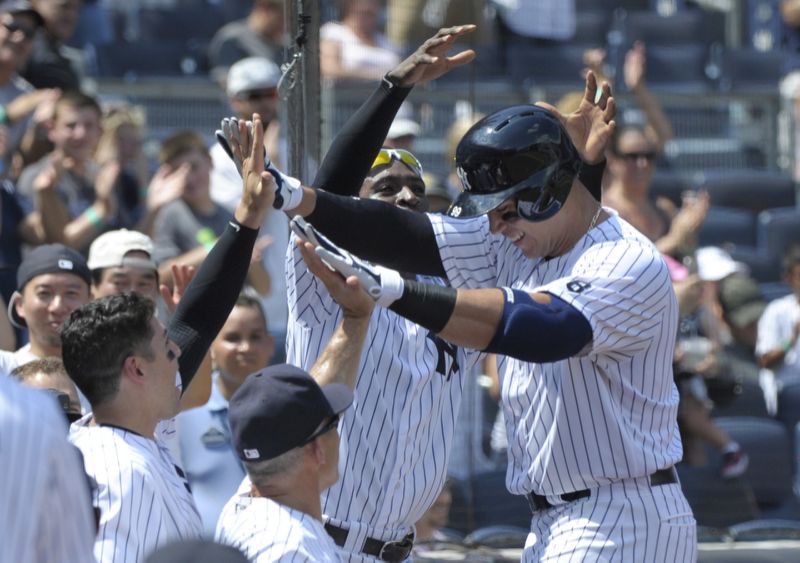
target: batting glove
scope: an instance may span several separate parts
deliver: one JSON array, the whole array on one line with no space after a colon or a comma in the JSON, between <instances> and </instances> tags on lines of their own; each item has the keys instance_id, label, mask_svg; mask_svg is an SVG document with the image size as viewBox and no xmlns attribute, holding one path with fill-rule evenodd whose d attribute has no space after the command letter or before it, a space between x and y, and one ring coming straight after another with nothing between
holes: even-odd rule
<instances>
[{"instance_id":1,"label":"batting glove","mask_svg":"<svg viewBox=\"0 0 800 563\"><path fill-rule=\"evenodd\" d=\"M397 271L368 263L334 244L300 216L291 219L290 225L294 233L302 240L315 246L315 252L329 268L340 273L346 278L350 276L357 276L362 286L378 305L387 307L402 296L404 287L403 279Z\"/></svg>"},{"instance_id":2,"label":"batting glove","mask_svg":"<svg viewBox=\"0 0 800 563\"><path fill-rule=\"evenodd\" d=\"M299 180L283 173L272 164L265 151L264 156L265 170L273 176L276 186L273 208L280 210L292 209L300 205L303 195L303 187ZM235 117L225 118L221 121L221 128L215 131L216 140L233 162L241 176L243 175L242 160L236 157L231 147L231 142L235 141L240 144L239 120ZM246 121L247 127L252 136L252 121Z\"/></svg>"}]
</instances>

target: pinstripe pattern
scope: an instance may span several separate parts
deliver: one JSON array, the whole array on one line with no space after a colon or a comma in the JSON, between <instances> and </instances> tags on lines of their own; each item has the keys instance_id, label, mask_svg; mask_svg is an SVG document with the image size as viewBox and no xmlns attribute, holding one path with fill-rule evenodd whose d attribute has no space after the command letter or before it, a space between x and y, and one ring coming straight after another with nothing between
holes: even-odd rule
<instances>
[{"instance_id":1,"label":"pinstripe pattern","mask_svg":"<svg viewBox=\"0 0 800 563\"><path fill-rule=\"evenodd\" d=\"M678 394L672 378L672 358L677 329L677 304L665 263L651 242L611 211L611 217L584 235L567 254L551 259L528 260L508 239L490 235L487 216L461 222L441 216L431 216L445 270L453 287L509 287L530 292L541 291L560 297L581 312L591 325L594 340L579 355L556 363L535 364L505 357L499 359L502 404L508 438L507 488L514 494L538 493L554 504L562 502L558 495L584 489L593 490L614 483L620 503L634 503L635 498L616 488L621 480L643 477L680 461L682 449L676 421ZM625 558L613 552L618 539L607 529L618 530L621 525L641 526L634 538L650 537L655 527L658 558L666 550L675 548L677 561L686 553L694 554L693 536L663 537L657 521L630 522L632 514L651 514L664 508L665 503L645 503L647 509L624 509L593 494L585 503L595 505L590 518L571 505L546 512L564 514L563 520L534 517L532 533L545 549L527 560L549 559L570 560L560 549L582 550L587 560L620 560ZM685 528L695 525L678 487L654 487L652 494L674 488L675 514L686 516ZM625 560L656 560L648 555ZM598 526L597 539L586 538ZM611 555L596 551L611 548Z\"/></svg>"},{"instance_id":2,"label":"pinstripe pattern","mask_svg":"<svg viewBox=\"0 0 800 563\"><path fill-rule=\"evenodd\" d=\"M323 494L323 512L333 523L351 530L346 547L356 552L365 538L401 539L434 501L443 484L464 383L461 373L476 362L478 356L450 346L420 327L385 309L376 308L371 319L357 379L353 408L346 412L340 425L340 481ZM341 316L339 308L319 281L307 269L293 244L287 253L288 296L290 321L288 326L287 361L306 369L310 368L329 339ZM425 279L441 285L441 280Z\"/></svg>"},{"instance_id":3,"label":"pinstripe pattern","mask_svg":"<svg viewBox=\"0 0 800 563\"><path fill-rule=\"evenodd\" d=\"M0 528L2 532L0 543L0 562L47 563L51 562L82 563L92 560L92 548L94 537L94 527L87 482L78 453L66 440L66 422L51 398L41 392L25 388L7 377L0 376L0 490Z\"/></svg>"},{"instance_id":4,"label":"pinstripe pattern","mask_svg":"<svg viewBox=\"0 0 800 563\"><path fill-rule=\"evenodd\" d=\"M101 512L100 526L94 548L95 558L101 562L130 563L141 561L155 549L173 541L201 537L202 525L185 476L162 441L162 435L169 426L162 423L156 428L156 439L152 440L126 430L107 426L89 426L90 414L72 425L70 439L83 452L87 472L97 485L94 502Z\"/></svg>"},{"instance_id":5,"label":"pinstripe pattern","mask_svg":"<svg viewBox=\"0 0 800 563\"><path fill-rule=\"evenodd\" d=\"M321 522L307 514L278 503L268 498L249 496L250 484L247 476L237 492L224 507L218 523L215 538L218 542L239 548L253 563L286 562L334 562L339 561L336 551L336 546L325 530Z\"/></svg>"}]
</instances>

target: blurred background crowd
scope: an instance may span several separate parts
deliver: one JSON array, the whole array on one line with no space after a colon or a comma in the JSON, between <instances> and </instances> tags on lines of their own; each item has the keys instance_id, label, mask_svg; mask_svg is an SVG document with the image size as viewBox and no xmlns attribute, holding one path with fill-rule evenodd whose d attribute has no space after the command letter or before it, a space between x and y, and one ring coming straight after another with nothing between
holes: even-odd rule
<instances>
[{"instance_id":1,"label":"blurred background crowd","mask_svg":"<svg viewBox=\"0 0 800 563\"><path fill-rule=\"evenodd\" d=\"M546 99L566 112L579 103L585 69L590 68L612 85L619 106L618 129L607 154L603 201L655 242L669 264L682 316L674 361L685 457L678 471L704 538L800 537L800 245L800 216L795 185L800 176L800 0L320 0L34 0L0 3L0 294L10 314L0 320L1 371L33 359L60 355L56 330L72 309L91 299L88 293L43 296L18 276L18 265L40 244L63 243L88 257L92 295L137 288L158 300L158 284L174 285L172 264L198 266L223 230L240 195L242 181L212 136L222 116L261 114L266 126L265 148L272 161L307 180L334 134L371 91L378 80L440 26L477 23L468 45L479 53L475 62L413 92L392 127L385 145L412 151L422 164L431 211L443 211L461 187L451 165L457 140L479 116L513 103ZM420 539L491 545L524 537L530 515L526 502L506 494L503 424L498 418L496 365L491 357L468 383L447 487L417 530ZM253 365L282 360L286 327L284 259L288 237L285 217L268 218L251 262L247 291L211 350L223 397L229 396ZM197 501L210 523L231 491L218 492L217 482L238 483L242 476L204 470L218 437L203 431L215 397L206 406L183 414L185 431L180 453L196 495L220 496ZM243 365L235 357L237 343L227 333L236 333L253 354ZM304 96L301 124L289 107L300 91ZM67 392L66 410L79 414L78 398ZM122 264L134 252L141 262Z\"/></svg>"}]
</instances>

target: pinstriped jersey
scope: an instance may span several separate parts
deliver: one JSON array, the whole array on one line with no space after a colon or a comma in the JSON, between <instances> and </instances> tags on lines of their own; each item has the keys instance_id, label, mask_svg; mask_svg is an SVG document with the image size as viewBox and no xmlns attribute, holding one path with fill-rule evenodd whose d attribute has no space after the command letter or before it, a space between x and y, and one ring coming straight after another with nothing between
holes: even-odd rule
<instances>
[{"instance_id":1,"label":"pinstriped jersey","mask_svg":"<svg viewBox=\"0 0 800 563\"><path fill-rule=\"evenodd\" d=\"M579 310L592 326L592 343L576 357L552 363L536 364L505 357L499 358L502 404L508 437L509 459L507 486L513 494L533 493L555 495L594 487L624 478L644 476L680 461L682 452L676 420L678 397L672 374L672 358L677 329L677 305L666 265L651 242L611 211L611 218L589 231L567 254L551 259L528 259L506 238L490 235L487 216L465 220L431 216L443 264L453 287L501 287L554 294Z\"/></svg>"},{"instance_id":2,"label":"pinstriped jersey","mask_svg":"<svg viewBox=\"0 0 800 563\"><path fill-rule=\"evenodd\" d=\"M379 539L401 539L436 498L444 482L453 435L464 384L462 373L478 358L443 341L427 330L385 309L376 307L372 315L357 376L353 408L346 411L340 424L340 480L323 495L322 512L334 523ZM287 338L287 362L309 370L330 338L341 317L340 309L319 280L308 271L293 243L287 253L288 298L290 319ZM442 280L431 278L425 281L442 284Z\"/></svg>"},{"instance_id":3,"label":"pinstriped jersey","mask_svg":"<svg viewBox=\"0 0 800 563\"><path fill-rule=\"evenodd\" d=\"M250 496L251 482L246 476L237 492L228 502L223 509L218 522L215 537L216 542L237 547L254 563L289 562L295 563L304 562L315 563L338 562L337 547L325 530L322 523L311 515L278 503L268 498Z\"/></svg>"},{"instance_id":4,"label":"pinstriped jersey","mask_svg":"<svg viewBox=\"0 0 800 563\"><path fill-rule=\"evenodd\" d=\"M161 423L156 427L156 439L149 439L129 430L110 426L88 426L93 415L89 414L71 426L70 439L83 453L87 472L96 484L94 503L100 512L99 529L94 548L95 557L99 562L132 563L144 560L151 552L171 542L200 537L203 531L202 524L183 471L175 462L162 438L166 425Z\"/></svg>"},{"instance_id":5,"label":"pinstriped jersey","mask_svg":"<svg viewBox=\"0 0 800 563\"><path fill-rule=\"evenodd\" d=\"M0 561L34 563L83 563L93 560L94 522L88 485L78 453L68 442L66 421L52 399L41 391L26 388L7 377L0 375L0 484Z\"/></svg>"}]
</instances>

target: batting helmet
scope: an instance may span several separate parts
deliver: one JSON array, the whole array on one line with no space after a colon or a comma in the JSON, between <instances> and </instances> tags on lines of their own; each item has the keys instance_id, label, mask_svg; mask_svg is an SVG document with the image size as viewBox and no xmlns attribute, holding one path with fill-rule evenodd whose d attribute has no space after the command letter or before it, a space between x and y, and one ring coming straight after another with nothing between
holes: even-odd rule
<instances>
[{"instance_id":1,"label":"batting helmet","mask_svg":"<svg viewBox=\"0 0 800 563\"><path fill-rule=\"evenodd\" d=\"M450 208L447 214L459 218L479 216L489 212L514 195L518 198L518 214L529 221L541 221L553 216L566 201L574 179L580 170L581 160L568 134L556 116L541 107L529 105L519 105L502 109L480 120L462 138L456 150L456 168L464 189Z\"/></svg>"}]
</instances>

